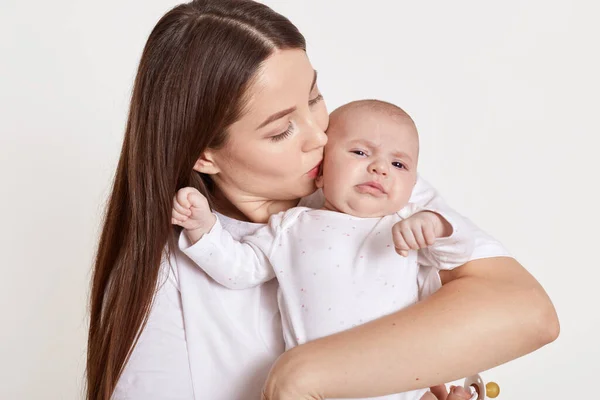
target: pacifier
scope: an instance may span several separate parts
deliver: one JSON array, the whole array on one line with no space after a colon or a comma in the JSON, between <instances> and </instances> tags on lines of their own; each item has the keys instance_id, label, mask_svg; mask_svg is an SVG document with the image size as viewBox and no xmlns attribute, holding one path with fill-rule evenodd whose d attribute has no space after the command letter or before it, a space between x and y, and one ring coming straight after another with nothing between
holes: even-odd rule
<instances>
[{"instance_id":1,"label":"pacifier","mask_svg":"<svg viewBox=\"0 0 600 400\"><path fill-rule=\"evenodd\" d=\"M467 390L471 391L473 395L470 400L483 400L492 399L498 397L500 390L499 385L494 382L489 382L486 384L484 384L483 380L479 374L478 374L465 378L464 387Z\"/></svg>"}]
</instances>

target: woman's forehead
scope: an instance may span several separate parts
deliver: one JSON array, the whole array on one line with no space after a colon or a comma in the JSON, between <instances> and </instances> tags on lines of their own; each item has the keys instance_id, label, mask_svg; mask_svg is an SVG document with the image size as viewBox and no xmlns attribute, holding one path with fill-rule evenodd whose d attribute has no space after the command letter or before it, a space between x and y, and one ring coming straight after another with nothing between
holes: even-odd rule
<instances>
[{"instance_id":1,"label":"woman's forehead","mask_svg":"<svg viewBox=\"0 0 600 400\"><path fill-rule=\"evenodd\" d=\"M306 102L315 80L315 72L304 50L278 50L266 60L258 71L246 94L247 101L244 115L248 119L263 120L278 111L294 107Z\"/></svg>"}]
</instances>

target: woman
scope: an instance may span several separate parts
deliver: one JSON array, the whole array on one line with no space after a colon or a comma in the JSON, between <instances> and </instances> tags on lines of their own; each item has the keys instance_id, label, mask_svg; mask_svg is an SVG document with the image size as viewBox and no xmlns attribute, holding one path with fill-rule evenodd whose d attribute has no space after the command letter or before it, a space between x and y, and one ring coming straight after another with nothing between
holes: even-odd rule
<instances>
[{"instance_id":1,"label":"woman","mask_svg":"<svg viewBox=\"0 0 600 400\"><path fill-rule=\"evenodd\" d=\"M304 38L290 22L267 7L248 0L204 0L178 6L160 20L149 37L137 72L123 147L99 245L93 280L87 367L88 399L204 399L258 399L265 379L265 399L299 399L376 396L419 388L460 378L510 360L543 346L558 336L558 324L554 308L540 285L494 241L478 230L475 259L441 277L444 286L432 296L414 306L360 327L299 346L284 354L275 295L276 282L243 291L229 291L216 284L181 254L170 221L172 198L179 188L192 185L205 193L231 233L242 235L255 229L272 214L287 209L314 191L314 172L322 158L328 114L316 83L317 75L306 56ZM469 312L470 326L458 324L456 318Z\"/></svg>"}]
</instances>

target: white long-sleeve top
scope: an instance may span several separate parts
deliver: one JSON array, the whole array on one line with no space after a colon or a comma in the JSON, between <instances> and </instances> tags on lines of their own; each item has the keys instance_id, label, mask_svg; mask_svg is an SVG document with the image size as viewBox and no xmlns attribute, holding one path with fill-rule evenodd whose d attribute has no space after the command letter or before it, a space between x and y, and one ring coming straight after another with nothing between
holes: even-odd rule
<instances>
[{"instance_id":1,"label":"white long-sleeve top","mask_svg":"<svg viewBox=\"0 0 600 400\"><path fill-rule=\"evenodd\" d=\"M194 245L182 250L216 281L231 289L244 289L262 284L276 277L279 283L278 300L286 349L344 330L394 312L417 302L419 296L417 278L420 264L441 269L452 269L467 262L473 250L473 240L459 217L446 218L453 228L452 236L438 239L433 245L419 251L410 251L408 257L400 257L395 251L392 236L392 226L420 209L410 204L400 212L379 218L360 218L337 212L299 207L271 216L268 224L240 241L234 240L229 232L223 230L217 218L215 226ZM425 389L382 397L377 399L404 400L420 399Z\"/></svg>"},{"instance_id":2,"label":"white long-sleeve top","mask_svg":"<svg viewBox=\"0 0 600 400\"><path fill-rule=\"evenodd\" d=\"M238 242L220 224L218 218L215 226L194 245L183 249L184 253L219 283L231 289L244 289L262 284L276 277L279 283L279 305L282 316L287 349L310 340L331 334L390 313L418 301L418 277L419 264L440 269L452 269L467 262L473 250L473 240L459 217L445 217L454 229L451 236L438 239L433 245L418 251L410 251L408 257L401 257L395 252L391 226L414 213L416 207L407 206L401 212L378 218L360 218L333 211L296 207L271 217L268 224Z\"/></svg>"},{"instance_id":3,"label":"white long-sleeve top","mask_svg":"<svg viewBox=\"0 0 600 400\"><path fill-rule=\"evenodd\" d=\"M171 257L163 260L161 280L156 292L147 323L119 380L113 399L122 400L196 399L237 400L260 399L260 392L271 365L285 349L277 300L277 281L273 280L258 286L242 290L230 290L213 280L179 249L173 249ZM475 241L475 248L469 260L510 255L501 244L467 220L467 227ZM410 202L442 210L451 210L427 182L419 178ZM219 214L220 223L236 240L251 234L265 225L238 221ZM436 269L421 266L418 277L422 298L438 289L441 284ZM300 205L317 208L322 206L322 196L317 193L303 200Z\"/></svg>"}]
</instances>

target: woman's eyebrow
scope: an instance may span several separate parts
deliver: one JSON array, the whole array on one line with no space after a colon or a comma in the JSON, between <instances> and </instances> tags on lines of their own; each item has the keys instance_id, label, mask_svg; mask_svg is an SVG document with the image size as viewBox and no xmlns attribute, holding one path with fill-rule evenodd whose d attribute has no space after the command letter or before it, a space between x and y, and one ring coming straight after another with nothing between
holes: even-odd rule
<instances>
[{"instance_id":1,"label":"woman's eyebrow","mask_svg":"<svg viewBox=\"0 0 600 400\"><path fill-rule=\"evenodd\" d=\"M309 93L310 91L311 93L314 88L317 80L317 72L318 71L314 70L314 74L313 79Z\"/></svg>"},{"instance_id":2,"label":"woman's eyebrow","mask_svg":"<svg viewBox=\"0 0 600 400\"><path fill-rule=\"evenodd\" d=\"M261 123L256 129L258 130L272 122L277 120L295 111L296 107L294 106L287 109L277 112L270 116Z\"/></svg>"},{"instance_id":3,"label":"woman's eyebrow","mask_svg":"<svg viewBox=\"0 0 600 400\"><path fill-rule=\"evenodd\" d=\"M266 119L256 128L257 130L262 128L270 123L279 119L297 110L295 106L284 110L277 112L270 116ZM313 79L309 93L310 92L311 92L315 86L316 85L317 77L317 72L318 71L314 70Z\"/></svg>"}]
</instances>

